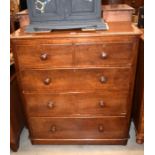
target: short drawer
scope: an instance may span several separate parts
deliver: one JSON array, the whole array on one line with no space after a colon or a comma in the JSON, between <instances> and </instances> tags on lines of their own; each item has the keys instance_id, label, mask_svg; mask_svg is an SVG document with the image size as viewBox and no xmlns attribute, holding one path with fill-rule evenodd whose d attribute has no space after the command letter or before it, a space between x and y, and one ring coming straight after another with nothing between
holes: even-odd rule
<instances>
[{"instance_id":1,"label":"short drawer","mask_svg":"<svg viewBox=\"0 0 155 155\"><path fill-rule=\"evenodd\" d=\"M81 44L76 46L76 65L79 66L94 66L119 65L124 65L131 64L132 56L134 51L133 49L133 45L130 41L129 43L118 43L92 44Z\"/></svg>"},{"instance_id":2,"label":"short drawer","mask_svg":"<svg viewBox=\"0 0 155 155\"><path fill-rule=\"evenodd\" d=\"M42 68L61 67L71 67L73 64L73 46L71 45L61 45L63 44L57 45L50 44L43 45L37 45L33 46L29 45L22 45L16 46L16 54L18 62L19 68L25 69L38 68Z\"/></svg>"},{"instance_id":3,"label":"short drawer","mask_svg":"<svg viewBox=\"0 0 155 155\"><path fill-rule=\"evenodd\" d=\"M130 73L130 68L106 68L102 69L78 69L72 70L74 69L46 70L25 70L20 72L22 87L24 91L39 91L58 92L76 92L87 91L87 90L91 91L104 90L127 90L129 89Z\"/></svg>"},{"instance_id":4,"label":"short drawer","mask_svg":"<svg viewBox=\"0 0 155 155\"><path fill-rule=\"evenodd\" d=\"M45 117L47 118L41 117L32 117L34 118L29 118L29 122L31 135L31 138L36 139L115 139L128 138L127 131L127 123L126 118L122 117L114 117L94 118L56 118L58 117L53 118Z\"/></svg>"},{"instance_id":5,"label":"short drawer","mask_svg":"<svg viewBox=\"0 0 155 155\"><path fill-rule=\"evenodd\" d=\"M99 93L76 93L56 94L24 94L25 102L26 100L25 105L27 112L29 116L77 116L102 115L100 116L111 115L113 116L118 115L125 115L127 111L126 106L127 108L127 101L128 95L127 91L105 91L107 92Z\"/></svg>"}]
</instances>

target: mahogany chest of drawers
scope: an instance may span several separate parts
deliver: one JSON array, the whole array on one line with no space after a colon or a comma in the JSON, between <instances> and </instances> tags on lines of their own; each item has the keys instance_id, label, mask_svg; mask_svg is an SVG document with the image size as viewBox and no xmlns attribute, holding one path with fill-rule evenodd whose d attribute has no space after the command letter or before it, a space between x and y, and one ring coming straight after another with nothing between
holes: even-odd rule
<instances>
[{"instance_id":1,"label":"mahogany chest of drawers","mask_svg":"<svg viewBox=\"0 0 155 155\"><path fill-rule=\"evenodd\" d=\"M138 44L140 33L140 31L130 23L126 22L113 23L109 23L110 30L106 31L88 32L82 32L78 30L61 31L57 31L49 33L31 34L24 33L23 29L20 29L11 35L11 41L14 51L16 67L18 71L18 80L20 84L20 88L23 98L28 124L31 142L34 144L122 144L126 144L129 137L130 118L132 105L132 99L134 83Z\"/></svg>"}]
</instances>

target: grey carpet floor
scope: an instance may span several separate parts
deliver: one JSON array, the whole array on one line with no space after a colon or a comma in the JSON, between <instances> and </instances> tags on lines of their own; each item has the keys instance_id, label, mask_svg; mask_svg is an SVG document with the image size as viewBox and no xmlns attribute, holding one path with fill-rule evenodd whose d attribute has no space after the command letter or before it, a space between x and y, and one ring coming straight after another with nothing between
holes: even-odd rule
<instances>
[{"instance_id":1,"label":"grey carpet floor","mask_svg":"<svg viewBox=\"0 0 155 155\"><path fill-rule=\"evenodd\" d=\"M29 139L28 138L28 132L25 128L21 134L20 147L17 153L11 151L10 154L13 155L143 155L144 153L144 145L140 145L136 144L135 139L135 133L133 124L131 124L130 134L130 138L128 142L127 146L123 146L117 145L118 146L108 145L32 145Z\"/></svg>"}]
</instances>

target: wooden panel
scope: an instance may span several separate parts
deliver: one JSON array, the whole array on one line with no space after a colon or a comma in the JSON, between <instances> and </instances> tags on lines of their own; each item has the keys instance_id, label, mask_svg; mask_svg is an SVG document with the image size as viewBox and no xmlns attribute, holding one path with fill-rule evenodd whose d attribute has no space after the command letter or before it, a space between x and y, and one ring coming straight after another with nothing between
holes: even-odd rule
<instances>
[{"instance_id":1,"label":"wooden panel","mask_svg":"<svg viewBox=\"0 0 155 155\"><path fill-rule=\"evenodd\" d=\"M58 94L24 94L24 96L26 103L26 109L29 116L70 116L82 116L87 115L85 116L94 115L125 115L127 111L126 106L127 108L127 98L128 94L127 91L105 91L107 92L99 93L78 93ZM112 98L110 97L113 96Z\"/></svg>"},{"instance_id":2,"label":"wooden panel","mask_svg":"<svg viewBox=\"0 0 155 155\"><path fill-rule=\"evenodd\" d=\"M132 15L134 11L134 8L131 7L125 4L117 4L113 5L103 5L103 19L107 22L111 22L126 21L130 21L131 23L132 19Z\"/></svg>"},{"instance_id":3,"label":"wooden panel","mask_svg":"<svg viewBox=\"0 0 155 155\"><path fill-rule=\"evenodd\" d=\"M132 22L132 17L133 11L104 11L103 14L103 19L107 22L111 22L124 21L128 21Z\"/></svg>"},{"instance_id":4,"label":"wooden panel","mask_svg":"<svg viewBox=\"0 0 155 155\"><path fill-rule=\"evenodd\" d=\"M133 110L133 118L135 126L136 132L136 140L138 144L140 144L144 143L144 35L141 36L141 37L139 49L139 53L138 57L137 68L135 84L134 90L133 103L134 103Z\"/></svg>"},{"instance_id":5,"label":"wooden panel","mask_svg":"<svg viewBox=\"0 0 155 155\"><path fill-rule=\"evenodd\" d=\"M117 139L39 139L31 138L31 141L33 145L37 144L41 145L39 144L46 145L44 144L51 145L49 144L56 145L75 145L73 144L78 145L124 145L122 146L127 145L128 139L129 138Z\"/></svg>"},{"instance_id":6,"label":"wooden panel","mask_svg":"<svg viewBox=\"0 0 155 155\"><path fill-rule=\"evenodd\" d=\"M131 61L133 53L133 46L132 42L126 43L116 43L112 42L114 43L94 44L80 44L76 46L76 62L77 66L87 66L85 65L92 66L96 65L94 66L115 65L122 65L131 64Z\"/></svg>"},{"instance_id":7,"label":"wooden panel","mask_svg":"<svg viewBox=\"0 0 155 155\"><path fill-rule=\"evenodd\" d=\"M21 97L19 93L19 89L18 85L15 71L14 66L13 64L11 67L10 65L10 146L12 150L16 152L17 151L19 147L20 135L25 125L25 120L23 112L22 105Z\"/></svg>"},{"instance_id":8,"label":"wooden panel","mask_svg":"<svg viewBox=\"0 0 155 155\"><path fill-rule=\"evenodd\" d=\"M129 89L130 69L128 68L105 68L103 69L79 69L71 70L73 69L59 70L26 70L21 72L21 76L22 86L23 90L27 92L32 91L36 91L61 92L65 92L67 91L72 92L77 91L79 92L89 90L95 91L100 90L111 90L127 90Z\"/></svg>"},{"instance_id":9,"label":"wooden panel","mask_svg":"<svg viewBox=\"0 0 155 155\"><path fill-rule=\"evenodd\" d=\"M127 131L126 126L126 119L123 117L114 117L94 118L45 118L41 117L37 118L34 117L29 119L30 126L31 130L31 137L33 138L42 139L112 139L123 138L127 138L128 136L126 132Z\"/></svg>"},{"instance_id":10,"label":"wooden panel","mask_svg":"<svg viewBox=\"0 0 155 155\"><path fill-rule=\"evenodd\" d=\"M16 52L19 65L20 68L41 68L60 67L67 67L72 66L73 62L72 58L73 54L73 47L70 45L61 45L63 44L57 45L51 45L46 44L48 45L22 45L16 46Z\"/></svg>"}]
</instances>

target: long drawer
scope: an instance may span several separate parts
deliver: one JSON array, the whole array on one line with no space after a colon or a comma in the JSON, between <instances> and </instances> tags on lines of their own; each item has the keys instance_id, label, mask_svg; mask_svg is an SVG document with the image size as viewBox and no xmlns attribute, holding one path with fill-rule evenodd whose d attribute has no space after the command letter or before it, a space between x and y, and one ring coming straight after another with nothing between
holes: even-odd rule
<instances>
[{"instance_id":1,"label":"long drawer","mask_svg":"<svg viewBox=\"0 0 155 155\"><path fill-rule=\"evenodd\" d=\"M127 102L128 92L126 91L106 91L108 92L98 93L75 93L55 94L24 94L25 102L26 100L25 105L27 112L29 116L80 116L99 115L103 116L110 115L125 115L127 111L126 106L127 108Z\"/></svg>"},{"instance_id":2,"label":"long drawer","mask_svg":"<svg viewBox=\"0 0 155 155\"><path fill-rule=\"evenodd\" d=\"M31 135L31 138L36 139L87 139L115 139L128 138L127 131L128 131L125 117L113 117L93 118L62 118L54 117L56 118L44 117L31 117L33 118L29 118L29 122Z\"/></svg>"},{"instance_id":3,"label":"long drawer","mask_svg":"<svg viewBox=\"0 0 155 155\"><path fill-rule=\"evenodd\" d=\"M129 88L130 72L130 68L106 68L102 69L68 69L60 70L62 69L56 70L25 70L20 72L21 81L23 90L26 91L39 91L58 92L71 92L75 91L78 92L90 90L92 91L103 90L128 90Z\"/></svg>"}]
</instances>

